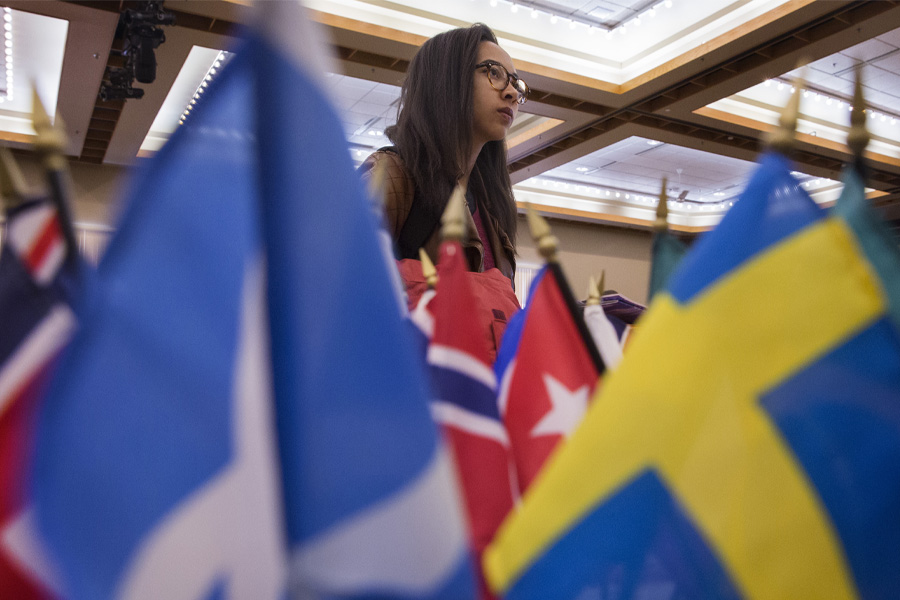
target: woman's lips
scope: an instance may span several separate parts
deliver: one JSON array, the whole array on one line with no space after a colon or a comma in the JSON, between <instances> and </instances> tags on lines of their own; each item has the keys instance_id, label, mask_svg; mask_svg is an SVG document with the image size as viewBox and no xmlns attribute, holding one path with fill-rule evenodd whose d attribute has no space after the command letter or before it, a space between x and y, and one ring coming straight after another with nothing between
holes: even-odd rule
<instances>
[{"instance_id":1,"label":"woman's lips","mask_svg":"<svg viewBox=\"0 0 900 600\"><path fill-rule=\"evenodd\" d=\"M507 119L508 123L512 122L514 118L513 111L510 109L505 107L497 111Z\"/></svg>"}]
</instances>

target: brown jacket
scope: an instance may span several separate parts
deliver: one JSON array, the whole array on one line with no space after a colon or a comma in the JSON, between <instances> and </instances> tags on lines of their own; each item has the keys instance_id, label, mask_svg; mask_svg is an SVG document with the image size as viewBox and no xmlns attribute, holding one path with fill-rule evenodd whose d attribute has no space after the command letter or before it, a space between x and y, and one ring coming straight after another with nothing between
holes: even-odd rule
<instances>
[{"instance_id":1,"label":"brown jacket","mask_svg":"<svg viewBox=\"0 0 900 600\"><path fill-rule=\"evenodd\" d=\"M398 154L382 150L374 153L367 158L361 167L363 177L367 179L378 164L385 163L385 186L384 211L386 223L394 240L397 240L410 212L415 197L415 184ZM479 211L491 248L496 266L504 276L512 281L515 271L515 250L506 233L501 230L497 221L484 207L479 205ZM484 249L471 214L467 213L467 236L462 242L471 271L482 272L484 268ZM441 237L439 226L422 247L433 261L437 262Z\"/></svg>"}]
</instances>

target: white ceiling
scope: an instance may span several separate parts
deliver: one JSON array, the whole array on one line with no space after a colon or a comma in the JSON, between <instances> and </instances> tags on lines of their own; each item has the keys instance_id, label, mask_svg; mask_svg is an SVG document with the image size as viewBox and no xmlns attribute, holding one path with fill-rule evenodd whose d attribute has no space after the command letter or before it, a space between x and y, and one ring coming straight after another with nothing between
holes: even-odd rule
<instances>
[{"instance_id":1,"label":"white ceiling","mask_svg":"<svg viewBox=\"0 0 900 600\"><path fill-rule=\"evenodd\" d=\"M23 134L31 134L32 84L36 87L50 115L55 115L69 22L64 20L6 8L1 12L4 29L6 51L3 71L0 71L0 130ZM11 72L13 86L9 86Z\"/></svg>"}]
</instances>

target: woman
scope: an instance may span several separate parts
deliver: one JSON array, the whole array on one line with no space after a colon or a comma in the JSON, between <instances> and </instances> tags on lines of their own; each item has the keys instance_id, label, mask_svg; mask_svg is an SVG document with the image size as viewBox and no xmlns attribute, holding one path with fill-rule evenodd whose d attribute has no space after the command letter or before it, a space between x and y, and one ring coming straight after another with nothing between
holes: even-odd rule
<instances>
[{"instance_id":1,"label":"woman","mask_svg":"<svg viewBox=\"0 0 900 600\"><path fill-rule=\"evenodd\" d=\"M498 46L495 35L486 25L476 24L469 28L457 29L440 34L427 41L412 60L402 90L398 122L385 131L394 146L377 151L366 160L361 168L364 173L371 173L374 166L383 162L386 170L385 217L401 259L417 258L419 248L423 247L433 260L437 258L440 241L440 217L454 187L460 183L466 190L470 212L469 235L463 244L471 271L484 272L496 267L507 280L513 280L515 269L516 209L506 163L505 136L528 92L528 86L517 76L509 55Z\"/></svg>"}]
</instances>

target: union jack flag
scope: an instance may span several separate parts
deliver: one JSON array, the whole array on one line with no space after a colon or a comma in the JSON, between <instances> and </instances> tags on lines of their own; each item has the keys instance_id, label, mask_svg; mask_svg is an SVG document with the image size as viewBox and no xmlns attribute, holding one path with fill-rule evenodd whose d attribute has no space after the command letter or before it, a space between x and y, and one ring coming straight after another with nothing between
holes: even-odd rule
<instances>
[{"instance_id":1,"label":"union jack flag","mask_svg":"<svg viewBox=\"0 0 900 600\"><path fill-rule=\"evenodd\" d=\"M74 268L77 258L70 260L57 210L45 198L25 202L9 210L7 216L7 230L0 256L0 348L0 589L5 597L27 600L61 596L58 579L35 534L33 510L27 492L27 477L34 420L55 360L69 339L75 324L75 318L70 306L76 280Z\"/></svg>"}]
</instances>

